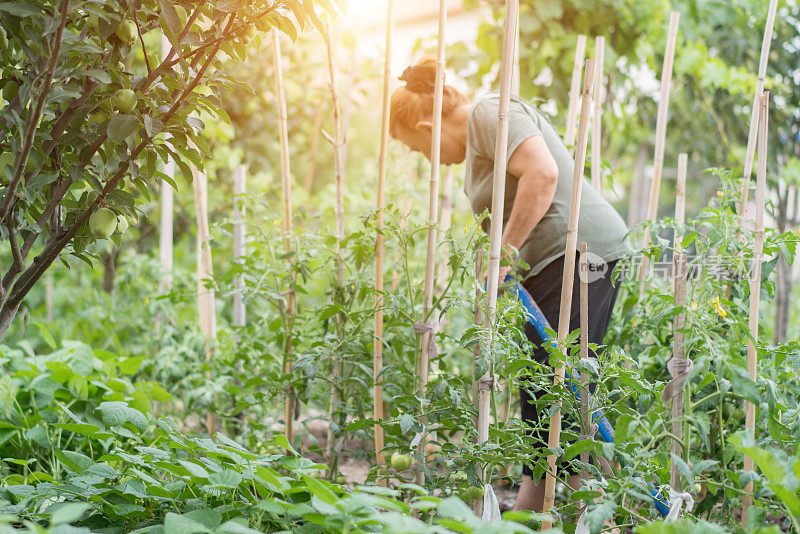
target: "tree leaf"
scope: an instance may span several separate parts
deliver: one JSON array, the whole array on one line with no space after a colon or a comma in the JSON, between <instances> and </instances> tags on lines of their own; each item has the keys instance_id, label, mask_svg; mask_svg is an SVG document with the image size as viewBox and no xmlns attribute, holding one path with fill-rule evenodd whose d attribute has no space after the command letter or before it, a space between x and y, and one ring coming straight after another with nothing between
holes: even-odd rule
<instances>
[{"instance_id":1,"label":"tree leaf","mask_svg":"<svg viewBox=\"0 0 800 534\"><path fill-rule=\"evenodd\" d=\"M108 139L113 142L120 142L135 132L138 125L138 120L136 116L128 114L118 114L111 118L107 126L107 131Z\"/></svg>"}]
</instances>

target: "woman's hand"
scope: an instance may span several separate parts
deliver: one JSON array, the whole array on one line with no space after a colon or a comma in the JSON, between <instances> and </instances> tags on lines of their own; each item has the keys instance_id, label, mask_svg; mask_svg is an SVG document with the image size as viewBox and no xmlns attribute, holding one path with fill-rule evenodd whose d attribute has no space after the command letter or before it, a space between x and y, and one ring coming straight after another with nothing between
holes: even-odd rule
<instances>
[{"instance_id":1,"label":"woman's hand","mask_svg":"<svg viewBox=\"0 0 800 534\"><path fill-rule=\"evenodd\" d=\"M518 265L518 251L509 246L504 246L501 253L498 281L498 288L500 284L502 284L508 274L514 270L516 265ZM488 265L484 272L484 281L488 283L489 275Z\"/></svg>"}]
</instances>

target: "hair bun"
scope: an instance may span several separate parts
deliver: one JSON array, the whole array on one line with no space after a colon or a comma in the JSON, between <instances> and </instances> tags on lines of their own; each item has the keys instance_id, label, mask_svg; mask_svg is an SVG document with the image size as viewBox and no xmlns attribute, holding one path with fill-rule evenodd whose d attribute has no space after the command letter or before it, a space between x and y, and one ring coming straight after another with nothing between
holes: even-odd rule
<instances>
[{"instance_id":1,"label":"hair bun","mask_svg":"<svg viewBox=\"0 0 800 534\"><path fill-rule=\"evenodd\" d=\"M415 93L431 93L434 91L436 76L436 61L432 58L424 58L415 65L407 67L399 79L405 82L407 89Z\"/></svg>"}]
</instances>

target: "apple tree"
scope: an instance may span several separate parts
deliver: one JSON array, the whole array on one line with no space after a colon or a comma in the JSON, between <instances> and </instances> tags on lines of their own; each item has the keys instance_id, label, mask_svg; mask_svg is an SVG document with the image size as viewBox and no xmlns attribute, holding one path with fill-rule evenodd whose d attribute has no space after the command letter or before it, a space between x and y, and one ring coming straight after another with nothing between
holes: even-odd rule
<instances>
[{"instance_id":1,"label":"apple tree","mask_svg":"<svg viewBox=\"0 0 800 534\"><path fill-rule=\"evenodd\" d=\"M73 255L91 263L93 241L108 237L115 240L139 214L133 192L138 190L145 199L159 179L171 180L160 171L161 163L173 158L185 177L191 177L190 165L200 168L208 147L200 134L204 127L196 112L201 111L222 114L219 96L240 84L223 70L223 61L245 61L247 41L261 38L261 32L280 31L293 38L306 28L322 28L320 17L336 8L327 0L81 0L22 0L0 3L0 86L5 103L0 111L0 230L5 248L0 254L0 340L5 335L24 299L54 261ZM165 36L170 46L161 46Z\"/></svg>"}]
</instances>

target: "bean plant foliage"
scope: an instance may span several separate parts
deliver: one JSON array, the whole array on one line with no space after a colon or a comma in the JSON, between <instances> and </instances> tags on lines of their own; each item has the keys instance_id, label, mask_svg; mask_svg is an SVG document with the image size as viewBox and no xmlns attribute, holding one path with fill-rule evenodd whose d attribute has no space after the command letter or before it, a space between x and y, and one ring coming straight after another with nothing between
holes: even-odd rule
<instances>
[{"instance_id":1,"label":"bean plant foliage","mask_svg":"<svg viewBox=\"0 0 800 534\"><path fill-rule=\"evenodd\" d=\"M64 0L60 2L33 1L7 2L0 5L0 20L5 33L0 58L3 97L7 102L2 111L0 215L3 240L9 244L11 262L3 267L0 337L4 335L26 295L55 260L69 261L63 252L91 263L94 240L107 237L117 241L129 222L138 220L137 195L148 198L158 180L173 181L159 170L159 163L173 159L186 179L192 178L192 167L200 168L209 146L201 134L205 124L197 117L203 113L224 114L219 97L239 83L224 71L223 60L244 61L247 56L245 44L262 32L277 30L295 39L300 31L310 27L322 28L321 17L338 9L333 3L306 0L185 2L131 0L118 2ZM163 35L170 41L165 54L161 53Z\"/></svg>"}]
</instances>

